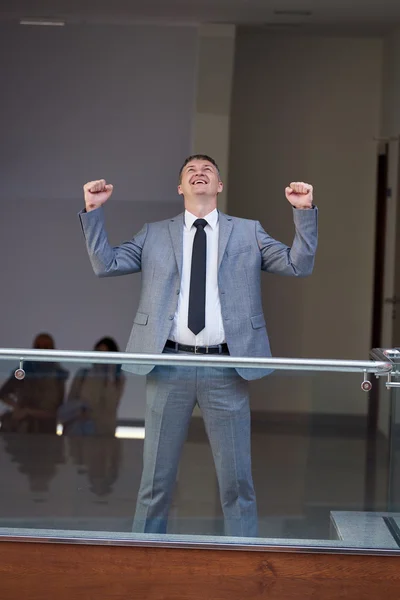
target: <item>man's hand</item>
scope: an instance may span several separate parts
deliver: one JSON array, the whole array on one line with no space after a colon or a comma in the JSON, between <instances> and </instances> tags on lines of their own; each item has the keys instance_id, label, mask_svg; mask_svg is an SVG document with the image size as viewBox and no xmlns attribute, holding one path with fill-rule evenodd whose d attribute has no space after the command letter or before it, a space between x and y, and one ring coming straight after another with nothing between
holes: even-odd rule
<instances>
[{"instance_id":1,"label":"man's hand","mask_svg":"<svg viewBox=\"0 0 400 600\"><path fill-rule=\"evenodd\" d=\"M107 184L105 180L101 179L96 181L88 182L83 186L86 211L88 212L97 208L101 206L108 200L111 195L113 191L113 185Z\"/></svg>"},{"instance_id":2,"label":"man's hand","mask_svg":"<svg viewBox=\"0 0 400 600\"><path fill-rule=\"evenodd\" d=\"M313 204L313 186L309 184L302 182L292 182L285 190L285 194L287 199L292 205L295 209L308 209L312 208Z\"/></svg>"}]
</instances>

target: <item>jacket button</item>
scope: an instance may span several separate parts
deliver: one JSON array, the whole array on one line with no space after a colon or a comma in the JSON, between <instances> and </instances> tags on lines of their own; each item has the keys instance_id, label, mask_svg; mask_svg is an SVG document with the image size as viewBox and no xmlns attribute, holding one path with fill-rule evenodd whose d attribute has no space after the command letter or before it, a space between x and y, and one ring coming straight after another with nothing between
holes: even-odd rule
<instances>
[{"instance_id":1,"label":"jacket button","mask_svg":"<svg viewBox=\"0 0 400 600\"><path fill-rule=\"evenodd\" d=\"M177 295L181 294L180 293L180 289L177 289L176 292Z\"/></svg>"},{"instance_id":2,"label":"jacket button","mask_svg":"<svg viewBox=\"0 0 400 600\"><path fill-rule=\"evenodd\" d=\"M173 320L174 318L173 314L172 316L171 314L169 317L169 320Z\"/></svg>"}]
</instances>

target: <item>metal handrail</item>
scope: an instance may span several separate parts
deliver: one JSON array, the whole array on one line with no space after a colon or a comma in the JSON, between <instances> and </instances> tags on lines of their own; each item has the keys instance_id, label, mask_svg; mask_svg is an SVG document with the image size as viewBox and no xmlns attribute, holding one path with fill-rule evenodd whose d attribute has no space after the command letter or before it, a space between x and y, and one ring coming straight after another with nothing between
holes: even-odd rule
<instances>
[{"instance_id":1,"label":"metal handrail","mask_svg":"<svg viewBox=\"0 0 400 600\"><path fill-rule=\"evenodd\" d=\"M390 355L390 350L391 349L387 350L382 348L373 348L370 352L370 358L374 361L380 362L383 361L393 362L392 358ZM389 352L387 355L385 352Z\"/></svg>"},{"instance_id":2,"label":"metal handrail","mask_svg":"<svg viewBox=\"0 0 400 600\"><path fill-rule=\"evenodd\" d=\"M400 388L400 382L397 380L400 376L400 372L399 368L400 364L400 352L399 348L373 348L370 352L370 356L373 361L390 361L392 366L391 370L387 373L387 380L385 385L387 389L396 388Z\"/></svg>"},{"instance_id":3,"label":"metal handrail","mask_svg":"<svg viewBox=\"0 0 400 600\"><path fill-rule=\"evenodd\" d=\"M362 373L373 373L380 375L390 372L393 366L390 361L365 361L328 359L268 358L235 357L218 355L154 354L142 354L106 352L98 352L55 350L42 350L15 348L0 348L0 358L7 360L45 362L50 361L61 361L74 363L113 364L136 365L144 365L151 366L155 364L165 366L173 365L185 366L249 368L255 368L279 370L296 370L345 372Z\"/></svg>"}]
</instances>

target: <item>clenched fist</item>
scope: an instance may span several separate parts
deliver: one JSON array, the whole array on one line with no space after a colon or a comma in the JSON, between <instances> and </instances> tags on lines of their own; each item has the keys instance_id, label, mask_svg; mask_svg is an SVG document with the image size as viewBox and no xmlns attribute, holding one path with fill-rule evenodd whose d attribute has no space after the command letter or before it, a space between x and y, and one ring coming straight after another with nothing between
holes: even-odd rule
<instances>
[{"instance_id":1,"label":"clenched fist","mask_svg":"<svg viewBox=\"0 0 400 600\"><path fill-rule=\"evenodd\" d=\"M312 208L313 204L313 186L309 184L302 182L292 182L285 190L285 194L287 199L292 205L294 208L301 209L308 209Z\"/></svg>"},{"instance_id":2,"label":"clenched fist","mask_svg":"<svg viewBox=\"0 0 400 600\"><path fill-rule=\"evenodd\" d=\"M97 208L101 206L108 200L111 195L113 191L113 185L107 184L105 180L101 179L96 181L88 182L83 186L86 211L88 212Z\"/></svg>"}]
</instances>

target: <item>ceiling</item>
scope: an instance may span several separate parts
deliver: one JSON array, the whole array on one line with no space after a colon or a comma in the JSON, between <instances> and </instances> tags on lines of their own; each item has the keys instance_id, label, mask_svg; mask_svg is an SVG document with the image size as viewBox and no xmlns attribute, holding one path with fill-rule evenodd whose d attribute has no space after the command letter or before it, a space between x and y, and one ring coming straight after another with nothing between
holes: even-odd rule
<instances>
[{"instance_id":1,"label":"ceiling","mask_svg":"<svg viewBox=\"0 0 400 600\"><path fill-rule=\"evenodd\" d=\"M1 21L11 21L26 17L62 18L69 22L112 22L116 23L142 21L204 22L246 24L253 24L275 27L297 27L318 30L318 28L357 28L361 30L376 31L400 26L400 0L1 0L0 17ZM292 11L310 11L311 15L305 14L276 14L275 10Z\"/></svg>"}]
</instances>

